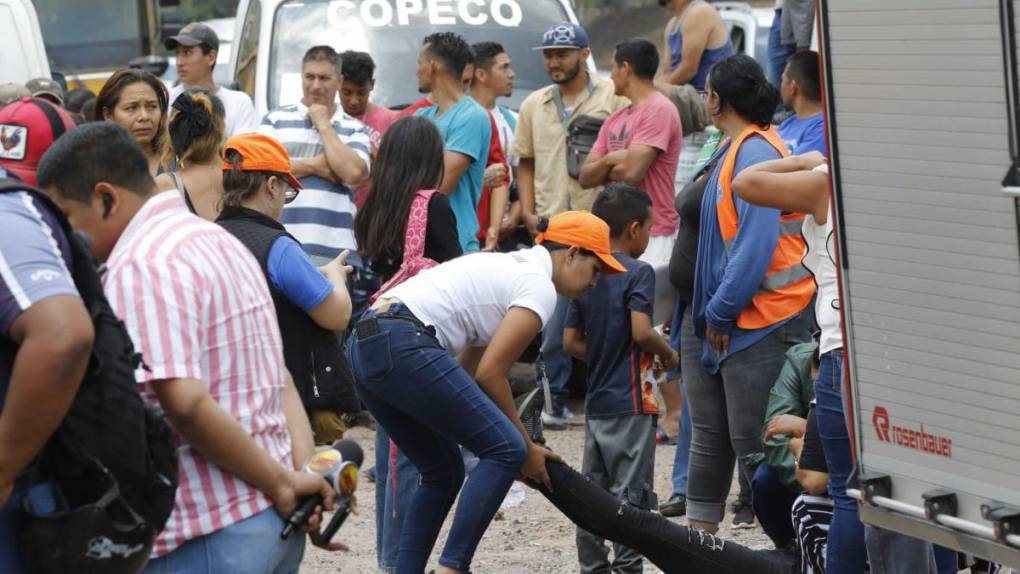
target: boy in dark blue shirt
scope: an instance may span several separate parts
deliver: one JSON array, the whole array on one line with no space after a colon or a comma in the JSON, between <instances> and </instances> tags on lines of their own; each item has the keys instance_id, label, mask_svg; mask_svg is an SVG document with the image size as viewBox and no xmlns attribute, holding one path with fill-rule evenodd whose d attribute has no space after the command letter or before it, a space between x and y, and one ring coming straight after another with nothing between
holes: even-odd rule
<instances>
[{"instance_id":1,"label":"boy in dark blue shirt","mask_svg":"<svg viewBox=\"0 0 1020 574\"><path fill-rule=\"evenodd\" d=\"M651 375L653 356L657 355L665 368L675 368L679 357L667 340L651 327L656 275L651 265L638 260L648 244L652 220L652 202L645 192L631 185L616 183L603 190L594 202L593 212L610 226L613 255L628 269L626 273L599 277L595 286L569 305L564 336L564 350L588 364L586 407L586 437L582 472L597 484L634 506L645 509L656 508L653 484L655 432L658 409ZM611 565L604 540L578 527L576 538L581 572L642 572L642 556L619 544L614 545L614 559Z\"/></svg>"}]
</instances>

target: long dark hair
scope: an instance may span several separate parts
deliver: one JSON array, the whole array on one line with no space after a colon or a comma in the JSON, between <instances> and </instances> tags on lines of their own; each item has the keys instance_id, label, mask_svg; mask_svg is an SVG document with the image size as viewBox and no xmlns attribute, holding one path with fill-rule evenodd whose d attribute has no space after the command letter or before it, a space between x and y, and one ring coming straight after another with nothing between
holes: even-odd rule
<instances>
[{"instance_id":1,"label":"long dark hair","mask_svg":"<svg viewBox=\"0 0 1020 574\"><path fill-rule=\"evenodd\" d=\"M353 226L359 251L369 259L399 263L403 258L404 238L412 202L418 190L439 188L444 172L444 145L440 133L431 121L422 117L413 116L398 120L388 129L382 140L372 173L372 189L365 203L356 215Z\"/></svg>"},{"instance_id":2,"label":"long dark hair","mask_svg":"<svg viewBox=\"0 0 1020 574\"><path fill-rule=\"evenodd\" d=\"M744 119L761 127L770 125L773 114L781 99L780 91L768 81L759 63L752 57L742 54L738 54L717 62L709 72L708 83L712 91L719 95L721 106L728 106Z\"/></svg>"},{"instance_id":3,"label":"long dark hair","mask_svg":"<svg viewBox=\"0 0 1020 574\"><path fill-rule=\"evenodd\" d=\"M105 121L104 111L108 110L112 112L117 105L123 91L126 87L139 82L145 83L151 87L156 95L161 112L160 121L156 127L156 132L152 142L152 150L158 157L162 157L169 142L169 136L167 130L167 121L169 109L169 94L166 87L162 81L151 73L135 69L126 68L115 71L104 85L96 99L93 111L92 121Z\"/></svg>"}]
</instances>

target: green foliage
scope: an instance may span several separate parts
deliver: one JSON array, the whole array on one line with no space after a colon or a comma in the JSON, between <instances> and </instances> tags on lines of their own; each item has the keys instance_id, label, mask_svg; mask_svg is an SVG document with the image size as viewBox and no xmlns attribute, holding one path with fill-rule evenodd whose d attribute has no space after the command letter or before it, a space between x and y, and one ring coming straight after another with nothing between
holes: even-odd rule
<instances>
[{"instance_id":1,"label":"green foliage","mask_svg":"<svg viewBox=\"0 0 1020 574\"><path fill-rule=\"evenodd\" d=\"M234 17L236 14L238 0L181 0L180 7L181 18L183 23L208 20L217 18Z\"/></svg>"}]
</instances>

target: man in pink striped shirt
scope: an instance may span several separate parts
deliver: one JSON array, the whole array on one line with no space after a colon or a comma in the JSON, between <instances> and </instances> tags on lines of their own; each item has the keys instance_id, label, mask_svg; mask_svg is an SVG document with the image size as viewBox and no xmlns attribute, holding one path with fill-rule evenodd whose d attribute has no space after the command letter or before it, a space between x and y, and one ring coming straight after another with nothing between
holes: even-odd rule
<instances>
[{"instance_id":1,"label":"man in pink striped shirt","mask_svg":"<svg viewBox=\"0 0 1020 574\"><path fill-rule=\"evenodd\" d=\"M69 133L44 155L39 171L40 184L66 213L74 227L90 234L97 259L108 263L103 285L114 311L123 319L146 365L135 374L145 399L162 405L175 431L178 443L180 480L173 513L157 540L147 572L297 572L305 544L300 535L282 541L278 534L300 498L321 492L332 505L332 493L327 483L316 475L295 471L313 451L311 428L284 363L281 339L265 279L251 253L222 228L190 214L177 191L158 193L141 150L124 130L110 123L95 123Z\"/></svg>"}]
</instances>

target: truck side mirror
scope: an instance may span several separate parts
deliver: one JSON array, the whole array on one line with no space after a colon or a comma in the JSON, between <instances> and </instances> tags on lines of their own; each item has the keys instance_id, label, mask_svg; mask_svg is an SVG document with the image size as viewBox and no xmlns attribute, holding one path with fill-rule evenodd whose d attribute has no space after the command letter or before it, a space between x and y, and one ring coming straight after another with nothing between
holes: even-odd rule
<instances>
[{"instance_id":1,"label":"truck side mirror","mask_svg":"<svg viewBox=\"0 0 1020 574\"><path fill-rule=\"evenodd\" d=\"M167 57L159 55L149 55L132 59L128 63L128 67L145 71L154 75L160 78L166 72L169 66L169 61Z\"/></svg>"}]
</instances>

